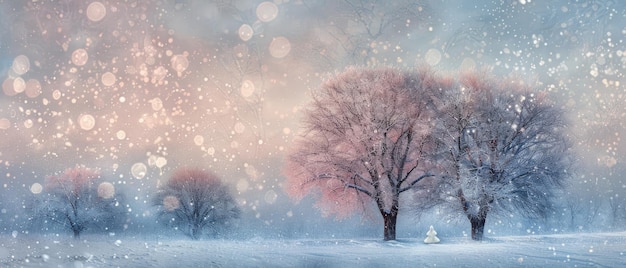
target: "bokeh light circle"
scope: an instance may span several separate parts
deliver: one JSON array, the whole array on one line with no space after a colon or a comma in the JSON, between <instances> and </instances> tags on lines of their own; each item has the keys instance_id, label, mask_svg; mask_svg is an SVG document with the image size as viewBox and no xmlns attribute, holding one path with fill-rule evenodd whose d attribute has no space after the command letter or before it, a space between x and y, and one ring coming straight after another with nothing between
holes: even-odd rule
<instances>
[{"instance_id":1,"label":"bokeh light circle","mask_svg":"<svg viewBox=\"0 0 626 268\"><path fill-rule=\"evenodd\" d=\"M171 65L174 70L179 73L181 73L185 71L188 67L189 66L189 62L186 56L184 55L173 55L171 59Z\"/></svg>"},{"instance_id":2,"label":"bokeh light circle","mask_svg":"<svg viewBox=\"0 0 626 268\"><path fill-rule=\"evenodd\" d=\"M86 12L86 15L88 19L94 22L97 22L101 20L106 16L107 12L106 7L101 2L95 1L88 5Z\"/></svg>"},{"instance_id":3,"label":"bokeh light circle","mask_svg":"<svg viewBox=\"0 0 626 268\"><path fill-rule=\"evenodd\" d=\"M11 123L9 119L5 118L0 118L0 129L1 129L5 130L10 128L11 127Z\"/></svg>"},{"instance_id":4,"label":"bokeh light circle","mask_svg":"<svg viewBox=\"0 0 626 268\"><path fill-rule=\"evenodd\" d=\"M278 196L274 190L270 190L268 191L267 191L264 197L265 202L269 204L274 204Z\"/></svg>"},{"instance_id":5,"label":"bokeh light circle","mask_svg":"<svg viewBox=\"0 0 626 268\"><path fill-rule=\"evenodd\" d=\"M109 182L102 182L102 183L98 185L97 192L99 197L105 199L109 199L115 196L115 188L113 184Z\"/></svg>"},{"instance_id":6,"label":"bokeh light circle","mask_svg":"<svg viewBox=\"0 0 626 268\"><path fill-rule=\"evenodd\" d=\"M155 165L159 168L163 168L166 164L167 166L167 159L163 157L158 157L155 162Z\"/></svg>"},{"instance_id":7,"label":"bokeh light circle","mask_svg":"<svg viewBox=\"0 0 626 268\"><path fill-rule=\"evenodd\" d=\"M14 96L18 94L14 89L14 79L12 78L8 78L3 81L2 86L3 93L7 96Z\"/></svg>"},{"instance_id":8,"label":"bokeh light circle","mask_svg":"<svg viewBox=\"0 0 626 268\"><path fill-rule=\"evenodd\" d=\"M30 191L34 194L40 194L43 190L43 186L39 183L33 183L30 188Z\"/></svg>"},{"instance_id":9,"label":"bokeh light circle","mask_svg":"<svg viewBox=\"0 0 626 268\"><path fill-rule=\"evenodd\" d=\"M124 130L120 130L116 132L116 136L118 140L124 140L126 137L126 132Z\"/></svg>"},{"instance_id":10,"label":"bokeh light circle","mask_svg":"<svg viewBox=\"0 0 626 268\"><path fill-rule=\"evenodd\" d=\"M284 58L290 53L291 47L290 41L286 38L281 36L279 37L273 38L269 46L269 51L273 58Z\"/></svg>"},{"instance_id":11,"label":"bokeh light circle","mask_svg":"<svg viewBox=\"0 0 626 268\"><path fill-rule=\"evenodd\" d=\"M244 124L240 122L236 122L238 123L235 123L234 127L234 131L239 134L243 133L244 132L246 128Z\"/></svg>"},{"instance_id":12,"label":"bokeh light circle","mask_svg":"<svg viewBox=\"0 0 626 268\"><path fill-rule=\"evenodd\" d=\"M247 98L253 95L255 91L255 86L253 82L249 80L244 80L242 83L240 90L242 96Z\"/></svg>"},{"instance_id":13,"label":"bokeh light circle","mask_svg":"<svg viewBox=\"0 0 626 268\"><path fill-rule=\"evenodd\" d=\"M116 78L115 74L114 74L110 72L107 72L103 74L101 78L101 81L104 86L110 86L114 85L117 79Z\"/></svg>"},{"instance_id":14,"label":"bokeh light circle","mask_svg":"<svg viewBox=\"0 0 626 268\"><path fill-rule=\"evenodd\" d=\"M140 179L144 178L147 172L147 167L144 163L138 162L140 163L135 163L131 168L131 173L136 179Z\"/></svg>"},{"instance_id":15,"label":"bokeh light circle","mask_svg":"<svg viewBox=\"0 0 626 268\"><path fill-rule=\"evenodd\" d=\"M426 63L432 66L437 65L441 60L442 56L440 51L436 49L432 48L426 52L425 56L425 59Z\"/></svg>"},{"instance_id":16,"label":"bokeh light circle","mask_svg":"<svg viewBox=\"0 0 626 268\"><path fill-rule=\"evenodd\" d=\"M244 41L248 41L249 40L253 37L254 33L254 32L253 28L250 25L246 24L242 24L238 30L238 34L240 39Z\"/></svg>"},{"instance_id":17,"label":"bokeh light circle","mask_svg":"<svg viewBox=\"0 0 626 268\"><path fill-rule=\"evenodd\" d=\"M82 49L78 49L73 52L71 58L73 64L77 66L82 66L86 64L88 60L88 54L86 50L81 48Z\"/></svg>"},{"instance_id":18,"label":"bokeh light circle","mask_svg":"<svg viewBox=\"0 0 626 268\"><path fill-rule=\"evenodd\" d=\"M196 135L193 140L194 140L194 145L195 143L198 147L199 146L203 145L204 141L204 137L200 135Z\"/></svg>"},{"instance_id":19,"label":"bokeh light circle","mask_svg":"<svg viewBox=\"0 0 626 268\"><path fill-rule=\"evenodd\" d=\"M22 75L26 73L30 70L30 61L28 57L24 55L18 55L14 60L11 69L17 76Z\"/></svg>"},{"instance_id":20,"label":"bokeh light circle","mask_svg":"<svg viewBox=\"0 0 626 268\"><path fill-rule=\"evenodd\" d=\"M236 185L236 188L238 192L242 193L247 191L249 187L249 183L246 179L242 179L238 181Z\"/></svg>"},{"instance_id":21,"label":"bokeh light circle","mask_svg":"<svg viewBox=\"0 0 626 268\"><path fill-rule=\"evenodd\" d=\"M163 103L161 99L157 97L157 98L150 100L151 106L154 111L158 111L162 109L163 107Z\"/></svg>"},{"instance_id":22,"label":"bokeh light circle","mask_svg":"<svg viewBox=\"0 0 626 268\"><path fill-rule=\"evenodd\" d=\"M30 98L34 98L38 97L41 93L42 92L42 88L41 84L38 80L34 79L30 79L26 82L25 86L25 90L24 92L26 96Z\"/></svg>"},{"instance_id":23,"label":"bokeh light circle","mask_svg":"<svg viewBox=\"0 0 626 268\"><path fill-rule=\"evenodd\" d=\"M26 83L23 78L19 77L18 77L13 80L13 89L17 94L24 92L24 91L26 88Z\"/></svg>"},{"instance_id":24,"label":"bokeh light circle","mask_svg":"<svg viewBox=\"0 0 626 268\"><path fill-rule=\"evenodd\" d=\"M269 22L275 19L278 15L278 7L275 3L267 1L261 3L257 6L256 13L258 19L263 22Z\"/></svg>"},{"instance_id":25,"label":"bokeh light circle","mask_svg":"<svg viewBox=\"0 0 626 268\"><path fill-rule=\"evenodd\" d=\"M84 114L78 117L80 118L78 119L80 128L84 130L90 130L94 128L95 126L95 119L92 115L88 114Z\"/></svg>"}]
</instances>

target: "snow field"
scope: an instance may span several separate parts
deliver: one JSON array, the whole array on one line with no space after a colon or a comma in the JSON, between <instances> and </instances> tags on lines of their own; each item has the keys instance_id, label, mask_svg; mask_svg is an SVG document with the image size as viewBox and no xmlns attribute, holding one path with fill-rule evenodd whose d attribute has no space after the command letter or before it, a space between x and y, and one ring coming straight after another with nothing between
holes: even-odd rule
<instances>
[{"instance_id":1,"label":"snow field","mask_svg":"<svg viewBox=\"0 0 626 268\"><path fill-rule=\"evenodd\" d=\"M593 233L494 237L482 242L475 242L467 238L442 238L442 243L427 245L422 242L423 238L413 238L387 242L376 239L357 239L283 240L261 239L239 240L211 240L195 241L172 239L163 240L113 236L86 235L80 240L74 240L68 236L50 237L38 237L33 235L1 236L0 249L0 267L549 267L626 267L626 232L611 233Z\"/></svg>"}]
</instances>

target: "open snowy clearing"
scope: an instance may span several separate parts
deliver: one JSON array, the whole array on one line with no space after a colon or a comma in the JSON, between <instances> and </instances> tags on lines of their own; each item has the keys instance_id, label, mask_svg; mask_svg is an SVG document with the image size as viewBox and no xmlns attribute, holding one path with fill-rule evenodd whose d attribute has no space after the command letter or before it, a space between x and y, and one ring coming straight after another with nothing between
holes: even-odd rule
<instances>
[{"instance_id":1,"label":"open snowy clearing","mask_svg":"<svg viewBox=\"0 0 626 268\"><path fill-rule=\"evenodd\" d=\"M209 240L199 241L177 240L150 240L89 235L80 240L31 237L22 235L2 237L0 245L0 267L386 267L535 267L626 267L626 232L550 235L514 236L492 237L483 242L475 242L465 238L442 238L442 244L424 245L421 239L402 239L390 242L375 239L299 240L267 240L263 239L241 240Z\"/></svg>"}]
</instances>

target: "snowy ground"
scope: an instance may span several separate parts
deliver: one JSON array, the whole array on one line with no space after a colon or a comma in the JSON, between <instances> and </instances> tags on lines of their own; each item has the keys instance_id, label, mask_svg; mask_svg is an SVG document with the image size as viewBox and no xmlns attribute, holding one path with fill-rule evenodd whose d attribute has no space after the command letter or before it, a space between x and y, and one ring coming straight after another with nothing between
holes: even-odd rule
<instances>
[{"instance_id":1,"label":"snowy ground","mask_svg":"<svg viewBox=\"0 0 626 268\"><path fill-rule=\"evenodd\" d=\"M4 235L0 237L0 267L481 267L626 267L626 232L604 233L491 237L485 242L474 242L466 238L442 239L442 244L430 245L423 244L422 239L402 239L390 242L372 239L352 240L347 239L329 240L237 240L233 241L219 240L192 241L184 240L151 240L89 235L78 241L62 237L54 238L23 235Z\"/></svg>"}]
</instances>

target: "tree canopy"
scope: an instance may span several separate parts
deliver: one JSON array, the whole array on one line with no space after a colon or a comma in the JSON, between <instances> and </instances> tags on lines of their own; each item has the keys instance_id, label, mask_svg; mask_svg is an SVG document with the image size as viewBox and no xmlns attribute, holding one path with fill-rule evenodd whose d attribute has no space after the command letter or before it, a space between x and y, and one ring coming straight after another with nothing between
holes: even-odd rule
<instances>
[{"instance_id":1,"label":"tree canopy","mask_svg":"<svg viewBox=\"0 0 626 268\"><path fill-rule=\"evenodd\" d=\"M426 155L434 149L434 141L431 135L430 122L432 111L428 109L429 94L443 85L430 70L424 69L419 72L411 72L388 68L370 69L353 67L329 79L317 90L313 91L313 100L304 114L304 131L288 155L285 171L287 177L286 190L292 197L299 198L316 191L321 193L317 203L325 215L334 214L340 218L358 211L369 213L373 203L383 218L385 240L395 240L395 226L400 204L400 195L430 181L430 164Z\"/></svg>"},{"instance_id":2,"label":"tree canopy","mask_svg":"<svg viewBox=\"0 0 626 268\"><path fill-rule=\"evenodd\" d=\"M210 235L216 235L231 224L233 219L239 218L240 211L227 186L223 184L219 177L213 173L196 168L180 168L174 173L157 194L154 200L155 205L159 208L159 218L164 224L175 227L196 241L208 231Z\"/></svg>"}]
</instances>

